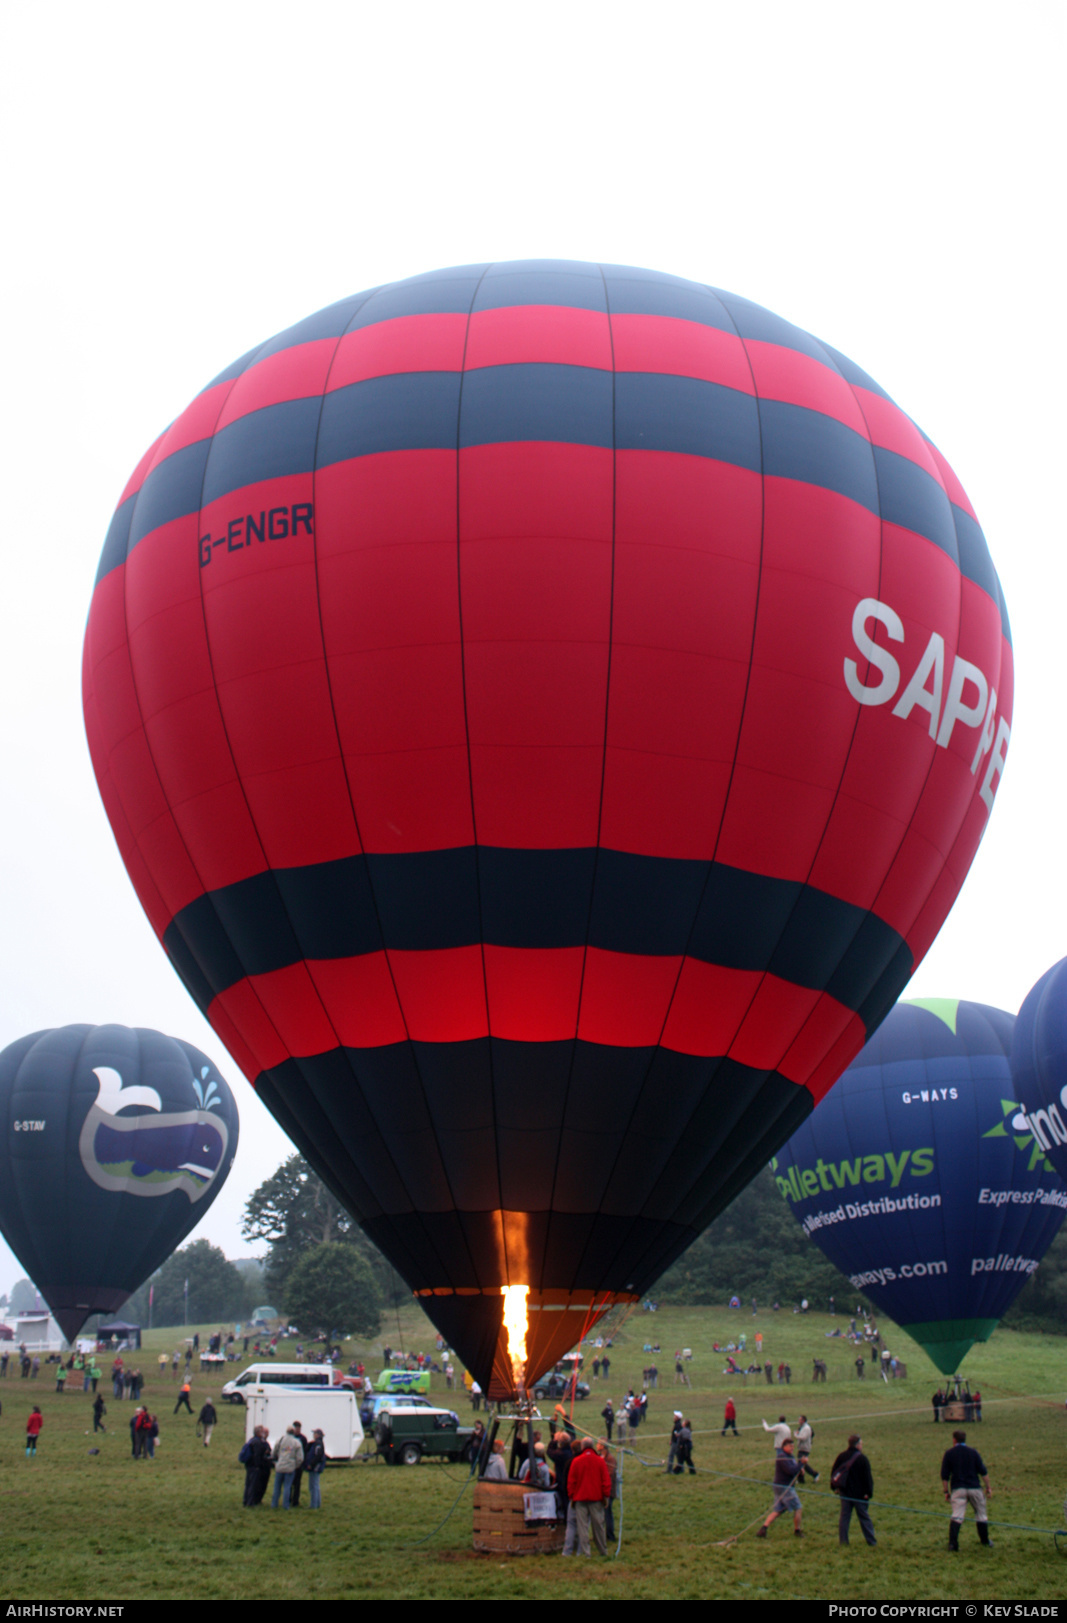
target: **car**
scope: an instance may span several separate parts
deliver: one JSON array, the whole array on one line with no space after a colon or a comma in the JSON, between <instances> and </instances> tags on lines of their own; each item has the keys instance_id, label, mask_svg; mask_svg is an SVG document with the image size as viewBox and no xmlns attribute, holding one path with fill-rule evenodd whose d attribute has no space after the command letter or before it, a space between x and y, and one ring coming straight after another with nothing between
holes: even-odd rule
<instances>
[{"instance_id":1,"label":"car","mask_svg":"<svg viewBox=\"0 0 1067 1623\"><path fill-rule=\"evenodd\" d=\"M372 1433L379 1415L385 1407L415 1407L431 1409L436 1407L431 1400L416 1394L396 1393L376 1393L364 1401L360 1409L360 1415L363 1426L368 1434Z\"/></svg>"},{"instance_id":2,"label":"car","mask_svg":"<svg viewBox=\"0 0 1067 1623\"><path fill-rule=\"evenodd\" d=\"M426 1457L444 1458L454 1462L469 1460L474 1428L460 1425L454 1411L416 1405L389 1403L379 1413L375 1430L378 1455L390 1464L417 1465Z\"/></svg>"},{"instance_id":3,"label":"car","mask_svg":"<svg viewBox=\"0 0 1067 1623\"><path fill-rule=\"evenodd\" d=\"M244 1389L269 1385L303 1390L309 1388L331 1388L339 1383L331 1366L323 1364L314 1365L273 1362L252 1364L222 1387L221 1399L229 1403L244 1404Z\"/></svg>"},{"instance_id":4,"label":"car","mask_svg":"<svg viewBox=\"0 0 1067 1623\"><path fill-rule=\"evenodd\" d=\"M549 1399L560 1399L571 1396L572 1374L552 1370L535 1382L532 1389L533 1395L539 1402ZM578 1400L583 1400L590 1395L590 1384L578 1379L574 1384L574 1394Z\"/></svg>"}]
</instances>

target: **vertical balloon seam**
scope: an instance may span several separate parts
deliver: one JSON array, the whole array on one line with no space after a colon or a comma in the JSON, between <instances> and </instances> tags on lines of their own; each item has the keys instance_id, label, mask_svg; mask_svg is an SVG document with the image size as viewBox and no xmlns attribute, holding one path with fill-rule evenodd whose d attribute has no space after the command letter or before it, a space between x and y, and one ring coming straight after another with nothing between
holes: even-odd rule
<instances>
[{"instance_id":1,"label":"vertical balloon seam","mask_svg":"<svg viewBox=\"0 0 1067 1623\"><path fill-rule=\"evenodd\" d=\"M634 1096L634 1103L620 1139L620 1146L605 1184L608 1189L618 1167L624 1142L652 1074L656 1056L662 1046L665 1032L693 935L705 898L728 805L748 699L762 585L763 540L765 519L765 500L763 443L762 424L757 413L757 430L760 442L760 561L753 607L749 657L744 690L734 740L734 754L715 839L707 862L703 884L693 912L692 920L663 1018L657 1043L652 1046L643 1081ZM708 287L708 291L718 304L742 346L754 391L756 386L750 358L732 314L715 289ZM727 1047L727 1057L755 997L753 993ZM702 1097L706 1097L719 1068L718 1060L709 1075ZM647 1254L647 1248L633 1263L634 1278L640 1277L640 1257ZM668 1171L666 1164L651 1188L656 1188ZM699 1108L699 1102L691 1113L690 1122ZM615 1254L616 1259L623 1247L621 1242ZM632 1221L629 1233L636 1227ZM611 319L609 303L609 324Z\"/></svg>"},{"instance_id":2,"label":"vertical balloon seam","mask_svg":"<svg viewBox=\"0 0 1067 1623\"><path fill-rule=\"evenodd\" d=\"M305 1068L304 1058L290 1053L290 1061L303 1082L305 1104L310 1103L326 1126L328 1146L319 1141L311 1161L334 1179L336 1191L351 1185L351 1173L346 1180L335 1167L347 1162L375 1208L380 1211L384 1210L382 1197L374 1188L358 1163L342 1143L342 1136L337 1129L333 1110L323 1100L315 1067ZM399 1167L389 1149L387 1139L381 1128L360 1074L356 1068L350 1048L343 1043L317 983L306 966L302 945L294 926L293 931L305 970L324 1017L335 1037L335 1048L331 1052L337 1053L351 1076L368 1121L372 1123L383 1158L390 1165L397 1189L401 1191L406 1202L414 1211L414 1201ZM316 604L331 711L353 824L362 857L378 925L381 931L380 915L362 840L352 786L344 756L337 725L327 659L318 580L318 547L316 534L313 540L314 573ZM337 338L320 393L312 469L313 491L318 473L318 444L327 383L336 361L344 337L353 330L353 322L379 289L375 289L363 295L355 295L359 300ZM350 1187L340 1203L347 1208L356 1202ZM419 1227L431 1250L435 1249L420 1218ZM417 1059L409 1039L414 1068L418 1076ZM361 1215L353 1213L361 1223L370 1213L365 1212ZM283 898L283 909L292 922ZM276 1094L279 1090L276 1084L271 1091ZM291 1127L285 1129L293 1137ZM389 973L392 980L392 968L389 964Z\"/></svg>"},{"instance_id":3,"label":"vertical balloon seam","mask_svg":"<svg viewBox=\"0 0 1067 1623\"><path fill-rule=\"evenodd\" d=\"M358 811L356 794L345 755L335 706L333 682L328 655L320 589L318 531L316 526L313 537L313 549L315 592L326 684L340 762L373 907L382 943L383 955L403 1025L415 1075L420 1087L428 1120L433 1121L428 1094L421 1071L417 1046L412 1040L407 1017L396 983L393 965L386 942L371 866L367 861ZM322 415L330 381L343 340L353 329L353 323L373 296L373 292L361 301L351 315L330 359L322 389L312 468L313 498L317 498L318 452ZM351 1047L341 1042L340 1034L335 1031L339 1050L343 1055L371 1119L375 1116L364 1084L353 1059ZM442 1178L457 1207L450 1176L440 1149L435 1148ZM437 1247L420 1214L419 1223L426 1244L431 1252L437 1254ZM399 1168L394 1164L397 1178L406 1193L414 1211L415 1201ZM443 1260L438 1254L438 1264L444 1274ZM469 1256L471 1251L464 1235L463 1242ZM334 1135L340 1148L340 1136L334 1128ZM472 1268L476 1270L475 1259L471 1257ZM349 1197L340 1202L347 1207ZM378 1128L383 1144L386 1139Z\"/></svg>"},{"instance_id":4,"label":"vertical balloon seam","mask_svg":"<svg viewBox=\"0 0 1067 1623\"><path fill-rule=\"evenodd\" d=\"M45 1260L38 1235L34 1233L33 1225L27 1222L25 1230L30 1249L30 1262L20 1258L35 1288L39 1290L45 1264ZM30 1060L39 1044L34 1043L22 1058L15 1076L15 1090L21 1093L25 1088L23 1069ZM32 1173L27 1178L16 1160L13 1167L15 1187L20 1187L24 1182L30 1186L34 1181ZM40 1033L41 1040L46 1042L49 1032Z\"/></svg>"},{"instance_id":5,"label":"vertical balloon seam","mask_svg":"<svg viewBox=\"0 0 1067 1623\"><path fill-rule=\"evenodd\" d=\"M965 836L967 816L974 803L974 797L973 792L949 845L948 855L938 878L942 878L946 873L950 873L952 860L960 841ZM996 686L999 693L1002 680L1005 661L1005 646L1007 640L1002 629L998 640L996 652ZM935 891L937 882L935 881L922 904L917 910L912 924L909 928L909 933L916 929ZM954 904L970 866L970 860L964 873L954 884L953 895L949 907ZM978 843L980 844L989 826L989 815L987 811ZM1011 700L1014 704L1014 692ZM945 915L947 919L948 908Z\"/></svg>"},{"instance_id":6,"label":"vertical balloon seam","mask_svg":"<svg viewBox=\"0 0 1067 1623\"><path fill-rule=\"evenodd\" d=\"M708 288L727 315L743 349L751 378L758 411L762 399L752 364L751 357L744 336L741 334L729 305L717 289ZM814 854L809 864L808 873L809 881L820 849L825 839L827 831L840 790L840 785L846 771L851 748L851 742L843 763L837 789L827 817L827 821L824 826L823 833L816 845ZM784 1059L789 1049L807 1027L810 1021L814 1016L814 1007L811 1013L804 1022L798 1031L792 1033L780 1059ZM735 744L734 766L736 767L737 754L744 726L745 712L745 707L743 703ZM834 362L826 353L821 344L819 347L825 358L825 363L830 371L839 377L843 376ZM764 481L766 476L762 469L762 415L759 419L761 447L761 504L764 500L765 492ZM798 898L783 924L778 938L780 942L786 931L790 919L794 916L799 903ZM760 987L765 983L769 970L764 970L749 1003L749 1009L758 994ZM753 652L758 621L759 610L758 596L753 621ZM859 721L858 714L853 726L852 738L854 742L856 729ZM879 553L879 579L881 574L881 547ZM862 923L853 936L853 941L862 927ZM762 539L761 541L761 579L762 577ZM738 1029L743 1025L745 1016L742 1016ZM872 464L874 463L873 446L871 452ZM751 676L751 658L750 656L749 679ZM747 697L747 682L746 684L746 699ZM716 850L718 844L718 840L716 840ZM803 1087L807 1084L798 1084ZM869 435L868 436L868 444L870 444ZM727 795L727 802L729 795L729 789ZM724 804L724 817L725 815L725 802ZM709 865L709 876L711 870ZM714 862L714 853L712 859Z\"/></svg>"},{"instance_id":7,"label":"vertical balloon seam","mask_svg":"<svg viewBox=\"0 0 1067 1623\"><path fill-rule=\"evenodd\" d=\"M503 1212L503 1181L501 1173L493 1043L491 1037L488 983L485 955L480 849L468 704L467 661L463 613L462 530L462 410L471 319L480 289L495 262L489 262L483 268L470 298L466 318L456 411L455 465L456 469L456 576L462 701L468 772L467 777L470 801L479 928L479 959L481 967L487 1038L489 1089L495 1162L497 1212ZM502 1215L499 1222L499 1234L505 1273L508 1267L505 1228ZM477 1257L473 1257L475 1277L484 1282L485 1276ZM469 1253L470 1249L464 1234L464 1241Z\"/></svg>"},{"instance_id":8,"label":"vertical balloon seam","mask_svg":"<svg viewBox=\"0 0 1067 1623\"><path fill-rule=\"evenodd\" d=\"M94 1036L104 1027L87 1027L77 1051L70 1059L71 1073L71 1085L66 1094L66 1102L68 1123L75 1100L77 1074L88 1058L86 1051ZM100 1255L106 1255L109 1248L108 1242L113 1240L123 1215L122 1196L106 1209L111 1226L108 1235L98 1234ZM142 1071L139 1030L133 1028L131 1049L134 1062L134 1076L122 1075L123 1085L140 1084ZM140 1228L142 1238L146 1228L153 1230L158 1226L159 1212L152 1209L167 1206L166 1199L147 1203L148 1209L142 1218ZM89 1176L84 1170L76 1138L72 1146L77 1156L77 1175ZM111 1027L125 1037L131 1028ZM116 1038L116 1046L125 1048L126 1043ZM64 1180L68 1195L70 1181ZM94 1070L90 1067L90 1075L95 1075Z\"/></svg>"},{"instance_id":9,"label":"vertical balloon seam","mask_svg":"<svg viewBox=\"0 0 1067 1623\"><path fill-rule=\"evenodd\" d=\"M237 763L223 709L216 684L214 688L215 703L219 722L234 771L234 779L237 784L244 802L250 827L259 845L263 857L264 871L273 877L274 870L260 835ZM204 594L204 582L202 574L199 581L201 609L204 627L204 643L208 661L214 682L214 662ZM311 1076L304 1070L300 1057L294 1054L292 1058L299 1073L303 1076L311 1097L332 1129L332 1121L319 1100L317 1088ZM288 1045L283 1042L280 1034L258 988L253 985L251 977L246 977L245 982L263 1012L264 1017L279 1039L280 1046L287 1051ZM282 912L289 922L299 951L299 937L296 931L282 891L275 880L274 887ZM327 1025L333 1027L332 1019L325 1006L318 988L305 967L305 973L317 999ZM201 507L198 511L202 511L202 496L210 455L210 451L201 478ZM272 343L269 339L266 344L253 353L257 356ZM403 1187L403 1181L394 1165L394 1170L399 1184ZM224 935L229 935L225 925L220 916L220 922ZM339 336L335 341L334 356L341 341ZM356 308L361 308L371 295L367 295ZM257 1053L252 1049L257 1064L262 1064ZM218 917L217 909L212 899L212 907ZM388 1160L393 1160L386 1149ZM231 391L237 380L231 382ZM360 1178L363 1183L368 1181L364 1178ZM321 415L321 394L319 409ZM338 1038L338 1048L342 1047ZM351 317L345 328L350 325ZM381 1146L386 1147L383 1139ZM212 434L212 446L215 440Z\"/></svg>"},{"instance_id":10,"label":"vertical balloon seam","mask_svg":"<svg viewBox=\"0 0 1067 1623\"><path fill-rule=\"evenodd\" d=\"M826 840L841 793L861 719L862 710L858 706L852 726L850 739L843 758L836 788L820 835L808 864L805 887L811 883L811 878ZM867 433L867 443L875 478L875 485L879 501L879 534L878 581L882 578L884 555L884 544L882 526L881 497L877 465L865 414L863 418ZM799 1030L793 1033L778 1063L784 1060L791 1046L798 1041L815 1017L816 1008L827 992L823 991ZM818 344L828 369L837 376L855 397L855 393L823 346ZM750 359L747 343L743 335L738 334L752 373L758 410L763 401ZM800 894L783 924L778 938L779 944L784 937L790 923L800 906ZM862 920L848 943L850 949L863 927ZM848 947L838 960L838 969L846 957L849 949ZM758 983L762 986L768 974L766 970ZM868 909L865 917L870 915L872 910Z\"/></svg>"},{"instance_id":11,"label":"vertical balloon seam","mask_svg":"<svg viewBox=\"0 0 1067 1623\"><path fill-rule=\"evenodd\" d=\"M218 912L210 893L202 878L198 864L179 825L170 804L170 800L165 790L163 777L156 760L145 722L144 710L141 701L130 641L128 610L128 570L124 564L122 588L122 608L125 637L124 644L131 688L146 752L176 836L185 852L192 870L196 875L225 935L225 924ZM213 442L215 429L213 427L209 439L209 448L200 477L200 490L197 502L197 530L199 534L199 516L202 509L203 492L207 466L210 455L210 447ZM204 647L214 682L214 670L203 604L203 580L199 582L201 609L204 627ZM229 380L226 392L219 403L214 420L216 426L235 383L248 369L248 365L233 378ZM134 504L131 514L130 536L134 534L134 520L138 504L145 486L145 480L133 497ZM249 353L249 366L255 363L255 359L266 346L262 344ZM229 749L229 742L219 705L219 719ZM273 1026L270 1016L264 1006L263 1011L265 1020ZM236 778L236 763L233 758L233 752L230 748L230 756ZM115 779L116 794L122 799L121 789ZM194 949L190 945L190 950L195 961L199 962ZM130 547L128 543L126 559L128 565ZM261 1002L255 989L251 988L253 995ZM139 851L141 841L134 835ZM267 867L266 853L260 846ZM249 819L255 827L249 808ZM242 797L244 797L244 787L240 785ZM130 825L132 834L134 825L131 820ZM168 902L167 909L174 914ZM216 688L216 704L218 704ZM110 760L110 749L108 755Z\"/></svg>"},{"instance_id":12,"label":"vertical balloon seam","mask_svg":"<svg viewBox=\"0 0 1067 1623\"><path fill-rule=\"evenodd\" d=\"M163 791L162 777L159 771L144 722L144 715L140 700L130 646L127 611L127 578L124 572L123 589L123 613L126 626L126 655L130 673L130 677L146 750L154 771L177 837L185 850L192 869L197 876L216 916L223 934L228 937L228 932L213 899L200 874L198 863L194 859L187 842L170 807L169 797ZM250 825L260 845L265 871L270 872L271 868L257 830L242 782L236 768L236 763L218 696L217 686L214 693L219 723L226 741L234 771L234 775L245 803ZM246 365L232 378L228 380L229 386L215 413L216 427L226 403L238 379L244 375L272 340L268 340L264 344L249 352ZM203 596L204 587L202 576L199 582L201 611L203 623L204 647L209 666L214 678L214 666ZM265 1021L274 1030L282 1047L285 1047L271 1017L257 989L249 982L249 990L262 1010ZM201 475L200 494L197 511L199 532L199 514L202 510L202 499L211 444ZM143 481L134 498L134 512L144 486ZM195 950L189 945L195 961L199 962ZM279 892L279 900L284 911L286 906ZM208 440L213 444L214 428ZM122 797L116 782L116 792ZM131 517L131 535L133 526Z\"/></svg>"},{"instance_id":13,"label":"vertical balloon seam","mask_svg":"<svg viewBox=\"0 0 1067 1623\"><path fill-rule=\"evenodd\" d=\"M920 902L915 904L911 924L901 934L910 947L909 940L946 869L952 853L966 823L968 814L974 803L973 789L962 810L954 835L948 843L949 850L944 863ZM930 760L921 790L916 798L909 827L914 823L921 809L932 779L937 760L936 743L930 753ZM963 572L959 569L956 645L957 650L962 637L964 617ZM897 852L887 871L874 903L876 907L890 879L906 838L906 833L898 845ZM1001 665L1004 639L1002 630L997 643L996 653L998 678ZM939 467L934 463L938 483L949 502L951 514L951 502ZM925 956L924 951L913 964L913 974ZM955 521L953 516L953 527L955 531Z\"/></svg>"},{"instance_id":14,"label":"vertical balloon seam","mask_svg":"<svg viewBox=\"0 0 1067 1623\"><path fill-rule=\"evenodd\" d=\"M549 1219L546 1224L542 1251L541 1272L543 1277L550 1237L551 1222L566 1132L567 1114L580 1038L582 1006L601 845L613 650L617 515L616 377L614 340L607 280L602 265L597 265L602 287L611 359L612 427L611 563L610 568L608 614L608 639L605 676L604 721L596 837L587 911L573 1040L571 1044L569 1067L560 1110L555 1162L548 1198ZM576 1279L580 1277L588 1246L588 1239L582 1252L574 1257L570 1288L574 1290ZM611 1175L609 1170L601 1197L610 1183Z\"/></svg>"},{"instance_id":15,"label":"vertical balloon seam","mask_svg":"<svg viewBox=\"0 0 1067 1623\"><path fill-rule=\"evenodd\" d=\"M8 1121L4 1123L6 1130L3 1157L4 1184L17 1187L17 1171L10 1147L14 1137L11 1123L14 1095L18 1087L18 1079L21 1063L21 1058L12 1079L11 1098L7 1103ZM29 1264L23 1252L34 1255L27 1242L31 1236L28 1225L24 1232L20 1232L20 1247L10 1246L19 1262L31 1277Z\"/></svg>"}]
</instances>

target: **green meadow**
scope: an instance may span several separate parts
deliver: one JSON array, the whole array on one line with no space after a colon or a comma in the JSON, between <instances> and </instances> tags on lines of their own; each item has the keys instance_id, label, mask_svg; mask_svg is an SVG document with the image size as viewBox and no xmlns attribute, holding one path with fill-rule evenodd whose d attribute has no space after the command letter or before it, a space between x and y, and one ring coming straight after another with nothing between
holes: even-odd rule
<instances>
[{"instance_id":1,"label":"green meadow","mask_svg":"<svg viewBox=\"0 0 1067 1623\"><path fill-rule=\"evenodd\" d=\"M148 1333L140 1362L148 1377L144 1400L158 1417L161 1435L155 1461L132 1460L127 1402L113 1402L103 1358L107 1435L92 1437L91 1397L74 1390L58 1395L44 1368L36 1383L11 1372L0 1384L0 1592L17 1601L176 1599L733 1598L864 1600L1050 1601L1063 1595L1067 1564L1050 1530L1062 1528L1067 1472L1067 1376L1063 1338L1002 1330L968 1356L964 1371L984 1395L984 1423L967 1428L991 1472L992 1550L982 1550L970 1520L951 1556L938 1468L952 1428L933 1425L930 1398L940 1379L923 1353L883 1320L889 1349L908 1362L908 1380L856 1379L851 1346L825 1333L848 1319L704 1308L632 1314L616 1336L609 1381L595 1381L591 1398L575 1405L575 1423L599 1434L604 1398L619 1403L653 1357L661 1372L646 1421L624 1463L621 1554L609 1561L536 1557L505 1561L471 1551L471 1492L464 1469L434 1462L407 1468L360 1461L326 1470L322 1510L282 1512L242 1507L244 1410L218 1403L219 1383L193 1372L193 1409L212 1394L221 1418L209 1450L196 1439L194 1417L173 1413L179 1381L158 1374L157 1355L183 1344L184 1330ZM822 1482L805 1493L805 1538L796 1540L786 1516L758 1543L753 1524L770 1508L773 1449L760 1424L781 1414L811 1419ZM860 1431L874 1471L877 1548L867 1549L854 1522L850 1547L840 1549L828 1467L852 1430ZM793 1367L789 1388L726 1377L711 1344L747 1335L750 1356L756 1329L764 1335L763 1358ZM377 1373L383 1343L430 1351L434 1331L414 1306L385 1321L374 1344L348 1343ZM667 1476L662 1468L672 1411L677 1405L693 1420L697 1476ZM24 1423L33 1402L40 1402L45 1421L36 1460L24 1455ZM674 1352L691 1347L691 1388L675 1386ZM741 1438L719 1436L726 1396L736 1402ZM469 1402L434 1376L434 1392L469 1419ZM828 1362L827 1384L810 1382L814 1357ZM279 1357L293 1358L296 1343L281 1343Z\"/></svg>"}]
</instances>

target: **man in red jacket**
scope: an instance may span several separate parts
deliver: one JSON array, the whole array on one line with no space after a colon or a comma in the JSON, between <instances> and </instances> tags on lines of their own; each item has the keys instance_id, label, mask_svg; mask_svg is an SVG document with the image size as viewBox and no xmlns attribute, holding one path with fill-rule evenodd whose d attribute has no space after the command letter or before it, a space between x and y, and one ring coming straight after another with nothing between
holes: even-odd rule
<instances>
[{"instance_id":1,"label":"man in red jacket","mask_svg":"<svg viewBox=\"0 0 1067 1623\"><path fill-rule=\"evenodd\" d=\"M568 1497L575 1510L576 1524L579 1553L588 1557L590 1553L589 1533L591 1524L594 1538L600 1555L608 1555L605 1528L605 1504L611 1494L611 1478L604 1459L596 1453L593 1439L587 1436L582 1443L580 1452L573 1459L568 1473L567 1484Z\"/></svg>"},{"instance_id":2,"label":"man in red jacket","mask_svg":"<svg viewBox=\"0 0 1067 1623\"><path fill-rule=\"evenodd\" d=\"M727 1429L731 1429L735 1436L739 1436L736 1425L736 1409L732 1398L728 1398L726 1402L724 1416L724 1425L721 1435L725 1437Z\"/></svg>"}]
</instances>

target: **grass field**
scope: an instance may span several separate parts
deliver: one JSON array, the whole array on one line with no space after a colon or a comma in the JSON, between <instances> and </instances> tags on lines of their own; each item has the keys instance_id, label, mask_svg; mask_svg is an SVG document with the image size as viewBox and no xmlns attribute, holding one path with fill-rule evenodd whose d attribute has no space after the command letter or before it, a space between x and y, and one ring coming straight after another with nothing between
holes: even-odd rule
<instances>
[{"instance_id":1,"label":"grass field","mask_svg":"<svg viewBox=\"0 0 1067 1623\"><path fill-rule=\"evenodd\" d=\"M363 1462L327 1470L320 1513L248 1511L241 1506L244 1410L218 1404L219 1383L193 1376L193 1411L210 1392L221 1416L210 1450L197 1443L193 1418L172 1414L179 1382L156 1373L155 1357L181 1340L174 1330L147 1334L141 1365L150 1375L143 1399L159 1418L161 1436L156 1461L133 1462L128 1427L131 1407L111 1400L104 1359L107 1436L91 1438L91 1398L77 1391L56 1395L53 1381L0 1381L0 1592L10 1600L448 1598L691 1598L1057 1600L1067 1581L1067 1565L1049 1534L993 1527L994 1549L983 1552L968 1521L957 1557L949 1554L938 1466L951 1429L932 1426L930 1396L940 1380L925 1354L883 1324L889 1347L908 1361L907 1382L856 1381L848 1345L824 1336L840 1319L706 1309L664 1309L628 1319L614 1347L610 1382L593 1382L593 1398L575 1406L575 1421L597 1431L604 1397L619 1402L650 1360L644 1343L659 1342L660 1384L624 1469L622 1550L614 1561L538 1557L505 1562L471 1552L471 1496L464 1469L430 1462L408 1469ZM1062 1528L1067 1471L1067 1375L1063 1339L1001 1331L967 1358L966 1373L983 1390L985 1423L968 1429L991 1471L991 1519L1046 1529ZM849 1549L837 1546L837 1508L825 1470L817 1492L805 1495L805 1539L795 1540L787 1516L759 1543L752 1528L730 1547L720 1544L769 1508L772 1448L759 1423L784 1411L792 1423L803 1410L816 1428L815 1464L827 1468L852 1429L861 1430L874 1473L878 1548L867 1549L855 1524ZM760 1329L766 1358L792 1364L791 1389L726 1379L711 1344ZM432 1349L434 1332L413 1306L388 1320L374 1345L350 1344L376 1373L382 1343ZM676 1394L694 1424L696 1476L668 1477L661 1468ZM46 1418L36 1460L24 1456L24 1420L36 1400ZM691 1392L674 1388L673 1352L692 1347ZM737 1402L740 1439L719 1436L727 1394ZM813 1356L828 1358L830 1377L826 1386L809 1382Z\"/></svg>"}]
</instances>

